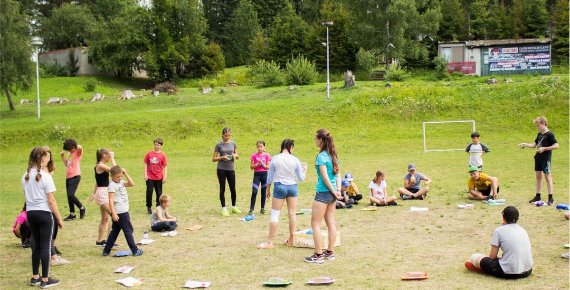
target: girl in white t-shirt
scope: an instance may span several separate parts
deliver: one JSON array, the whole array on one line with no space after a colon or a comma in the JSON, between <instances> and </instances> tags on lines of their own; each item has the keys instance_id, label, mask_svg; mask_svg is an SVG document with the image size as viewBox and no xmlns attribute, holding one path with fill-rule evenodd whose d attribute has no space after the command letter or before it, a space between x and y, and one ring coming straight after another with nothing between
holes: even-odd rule
<instances>
[{"instance_id":1,"label":"girl in white t-shirt","mask_svg":"<svg viewBox=\"0 0 570 290\"><path fill-rule=\"evenodd\" d=\"M393 205L397 205L395 196L388 196L386 189L387 188L387 184L385 180L385 176L383 172L377 171L374 179L370 182L369 186L370 192L370 201L372 205L380 206Z\"/></svg>"}]
</instances>

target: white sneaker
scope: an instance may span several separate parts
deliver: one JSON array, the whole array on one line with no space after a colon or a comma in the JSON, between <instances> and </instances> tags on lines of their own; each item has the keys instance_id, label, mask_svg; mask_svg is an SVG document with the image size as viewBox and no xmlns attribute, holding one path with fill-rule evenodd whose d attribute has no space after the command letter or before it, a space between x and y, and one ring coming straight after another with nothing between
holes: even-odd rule
<instances>
[{"instance_id":1,"label":"white sneaker","mask_svg":"<svg viewBox=\"0 0 570 290\"><path fill-rule=\"evenodd\" d=\"M71 263L70 261L65 259L58 256L56 260L53 260L52 258L51 265L54 266L69 264Z\"/></svg>"}]
</instances>

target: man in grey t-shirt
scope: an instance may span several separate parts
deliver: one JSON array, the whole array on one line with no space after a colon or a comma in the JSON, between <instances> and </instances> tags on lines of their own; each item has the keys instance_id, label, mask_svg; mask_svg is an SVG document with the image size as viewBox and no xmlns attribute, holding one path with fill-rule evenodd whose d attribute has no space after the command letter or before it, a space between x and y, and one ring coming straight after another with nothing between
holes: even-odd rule
<instances>
[{"instance_id":1,"label":"man in grey t-shirt","mask_svg":"<svg viewBox=\"0 0 570 290\"><path fill-rule=\"evenodd\" d=\"M518 210L512 206L508 206L503 211L503 224L494 230L491 240L491 252L487 258L482 254L473 254L469 261L465 262L465 266L468 270L488 274L496 277L510 279L515 279L528 277L532 271L533 260L530 242L527 232L520 226L517 223L519 216ZM498 258L498 252L500 248L503 253L502 257Z\"/></svg>"}]
</instances>

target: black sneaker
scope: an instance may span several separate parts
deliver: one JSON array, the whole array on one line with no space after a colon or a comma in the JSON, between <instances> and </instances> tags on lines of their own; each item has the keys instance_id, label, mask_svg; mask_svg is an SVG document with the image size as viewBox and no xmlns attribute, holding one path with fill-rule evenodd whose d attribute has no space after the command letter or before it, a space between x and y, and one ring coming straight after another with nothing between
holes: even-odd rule
<instances>
[{"instance_id":1,"label":"black sneaker","mask_svg":"<svg viewBox=\"0 0 570 290\"><path fill-rule=\"evenodd\" d=\"M75 214L72 214L68 215L65 219L64 217L64 221L71 221L76 219L76 215Z\"/></svg>"},{"instance_id":2,"label":"black sneaker","mask_svg":"<svg viewBox=\"0 0 570 290\"><path fill-rule=\"evenodd\" d=\"M60 283L58 279L54 279L50 277L49 277L47 282L46 282L42 280L40 284L40 288L44 289L59 285Z\"/></svg>"},{"instance_id":3,"label":"black sneaker","mask_svg":"<svg viewBox=\"0 0 570 290\"><path fill-rule=\"evenodd\" d=\"M534 203L532 202L540 201L541 199L540 195L536 194L538 195L534 195L536 196L528 202L530 203Z\"/></svg>"},{"instance_id":4,"label":"black sneaker","mask_svg":"<svg viewBox=\"0 0 570 290\"><path fill-rule=\"evenodd\" d=\"M21 246L24 248L30 248L31 246L31 245L30 241L24 241Z\"/></svg>"},{"instance_id":5,"label":"black sneaker","mask_svg":"<svg viewBox=\"0 0 570 290\"><path fill-rule=\"evenodd\" d=\"M398 205L396 201L393 201L386 204L389 206L397 206Z\"/></svg>"},{"instance_id":6,"label":"black sneaker","mask_svg":"<svg viewBox=\"0 0 570 290\"><path fill-rule=\"evenodd\" d=\"M57 255L62 256L62 254L57 247L54 246L54 251L55 251Z\"/></svg>"},{"instance_id":7,"label":"black sneaker","mask_svg":"<svg viewBox=\"0 0 570 290\"><path fill-rule=\"evenodd\" d=\"M261 208L260 212L261 214L265 214L266 212L265 208Z\"/></svg>"},{"instance_id":8,"label":"black sneaker","mask_svg":"<svg viewBox=\"0 0 570 290\"><path fill-rule=\"evenodd\" d=\"M315 263L320 264L324 263L324 259L322 254L320 254L314 253L313 255L308 257L304 258L304 261L308 263Z\"/></svg>"},{"instance_id":9,"label":"black sneaker","mask_svg":"<svg viewBox=\"0 0 570 290\"><path fill-rule=\"evenodd\" d=\"M147 214L152 214L152 211L150 207L147 207Z\"/></svg>"},{"instance_id":10,"label":"black sneaker","mask_svg":"<svg viewBox=\"0 0 570 290\"><path fill-rule=\"evenodd\" d=\"M81 207L83 208L80 208L80 219L83 219L85 216L86 212L86 208L85 207Z\"/></svg>"},{"instance_id":11,"label":"black sneaker","mask_svg":"<svg viewBox=\"0 0 570 290\"><path fill-rule=\"evenodd\" d=\"M142 249L136 249L138 250L134 253L132 255L136 257L136 256L140 256L144 254L142 253L144 253Z\"/></svg>"},{"instance_id":12,"label":"black sneaker","mask_svg":"<svg viewBox=\"0 0 570 290\"><path fill-rule=\"evenodd\" d=\"M36 286L40 285L41 281L41 277L40 275L37 279L32 277L30 280L30 286Z\"/></svg>"},{"instance_id":13,"label":"black sneaker","mask_svg":"<svg viewBox=\"0 0 570 290\"><path fill-rule=\"evenodd\" d=\"M547 205L549 205L549 206L553 204L554 203L554 199L551 197L549 197L548 200Z\"/></svg>"},{"instance_id":14,"label":"black sneaker","mask_svg":"<svg viewBox=\"0 0 570 290\"><path fill-rule=\"evenodd\" d=\"M96 245L99 246L104 247L106 244L106 240L103 240L99 242L96 241Z\"/></svg>"},{"instance_id":15,"label":"black sneaker","mask_svg":"<svg viewBox=\"0 0 570 290\"><path fill-rule=\"evenodd\" d=\"M333 252L328 250L325 250L322 255L324 258L325 259L331 261L335 259L336 259L336 258Z\"/></svg>"}]
</instances>

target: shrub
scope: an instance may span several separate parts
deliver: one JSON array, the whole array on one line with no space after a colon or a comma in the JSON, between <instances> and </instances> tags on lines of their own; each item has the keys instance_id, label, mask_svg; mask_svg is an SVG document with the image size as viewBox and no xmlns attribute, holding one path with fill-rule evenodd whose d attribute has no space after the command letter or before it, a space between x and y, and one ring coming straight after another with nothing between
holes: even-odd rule
<instances>
[{"instance_id":1,"label":"shrub","mask_svg":"<svg viewBox=\"0 0 570 290\"><path fill-rule=\"evenodd\" d=\"M85 92L94 92L95 90L97 85L97 81L94 79L89 79L85 84L84 86Z\"/></svg>"},{"instance_id":2,"label":"shrub","mask_svg":"<svg viewBox=\"0 0 570 290\"><path fill-rule=\"evenodd\" d=\"M59 66L57 63L49 64L42 63L40 66L41 70L40 68L41 77L44 78L48 78L61 76L65 76L67 75L64 67Z\"/></svg>"},{"instance_id":3,"label":"shrub","mask_svg":"<svg viewBox=\"0 0 570 290\"><path fill-rule=\"evenodd\" d=\"M360 48L356 55L357 63L357 70L359 73L363 73L367 75L371 73L373 68L377 65L376 59L374 53L370 51L366 51L365 49L361 48Z\"/></svg>"},{"instance_id":4,"label":"shrub","mask_svg":"<svg viewBox=\"0 0 570 290\"><path fill-rule=\"evenodd\" d=\"M387 71L385 79L389 81L402 81L408 77L409 77L409 75L406 71L406 70L396 65L392 65Z\"/></svg>"},{"instance_id":5,"label":"shrub","mask_svg":"<svg viewBox=\"0 0 570 290\"><path fill-rule=\"evenodd\" d=\"M156 84L152 90L154 91L158 91L166 93L169 91L176 92L180 91L179 90L174 83L170 82L164 82Z\"/></svg>"},{"instance_id":6,"label":"shrub","mask_svg":"<svg viewBox=\"0 0 570 290\"><path fill-rule=\"evenodd\" d=\"M68 56L68 60L66 64L65 69L67 71L67 75L71 77L76 76L78 71L79 71L79 67L78 65L79 59L75 57L75 52L72 50L70 50Z\"/></svg>"},{"instance_id":7,"label":"shrub","mask_svg":"<svg viewBox=\"0 0 570 290\"><path fill-rule=\"evenodd\" d=\"M277 64L273 61L269 62L264 60L257 60L251 68L251 73L253 77L254 81L258 87L266 87L279 86L284 84L284 77L282 72Z\"/></svg>"},{"instance_id":8,"label":"shrub","mask_svg":"<svg viewBox=\"0 0 570 290\"><path fill-rule=\"evenodd\" d=\"M436 57L433 61L436 79L439 80L449 79L450 75L447 70L447 61L444 59L440 57Z\"/></svg>"},{"instance_id":9,"label":"shrub","mask_svg":"<svg viewBox=\"0 0 570 290\"><path fill-rule=\"evenodd\" d=\"M307 85L315 83L318 77L318 74L316 68L315 63L310 61L303 56L299 56L294 58L287 62L285 74L288 85Z\"/></svg>"}]
</instances>

